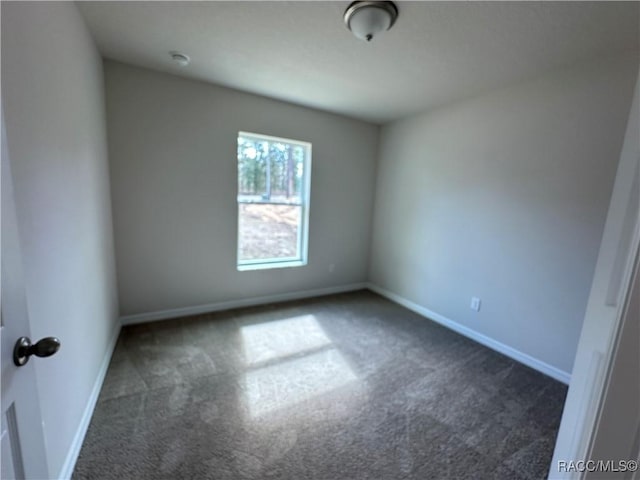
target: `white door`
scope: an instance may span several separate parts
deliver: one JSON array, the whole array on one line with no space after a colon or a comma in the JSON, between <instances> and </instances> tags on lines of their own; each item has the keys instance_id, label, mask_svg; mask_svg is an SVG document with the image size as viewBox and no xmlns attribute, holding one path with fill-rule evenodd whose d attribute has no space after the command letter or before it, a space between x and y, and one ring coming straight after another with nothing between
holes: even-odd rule
<instances>
[{"instance_id":1,"label":"white door","mask_svg":"<svg viewBox=\"0 0 640 480\"><path fill-rule=\"evenodd\" d=\"M619 374L628 379L638 372L632 363L619 370L620 364L616 365L616 350L621 334L637 335L633 321L627 323L628 330L623 330L627 312L632 320L638 299L633 282L634 266L640 242L640 75L639 71L614 185L583 324L553 458L550 467L549 479L581 479L586 476L577 468L572 468L569 462L596 460L630 460L634 424L638 409L632 402L638 399L637 378L620 395ZM623 338L621 354L624 362L637 362L637 338ZM617 446L623 450L616 452L615 458L590 458L591 448L599 433L600 437L594 453L609 455L603 448ZM598 426L598 419L602 405L603 394L607 394L608 380L613 380L615 389L610 392L606 418ZM621 419L625 424L624 429L615 432L616 442L607 446L607 428L618 426ZM610 377L615 370L615 378Z\"/></svg>"},{"instance_id":2,"label":"white door","mask_svg":"<svg viewBox=\"0 0 640 480\"><path fill-rule=\"evenodd\" d=\"M634 464L628 472L626 462L638 460L640 445L640 246L636 256L632 283L620 329L604 396L589 458L596 460L607 460L624 461L625 465L617 465L626 475L616 472L596 472L586 475L586 479L631 479L637 464Z\"/></svg>"},{"instance_id":3,"label":"white door","mask_svg":"<svg viewBox=\"0 0 640 480\"><path fill-rule=\"evenodd\" d=\"M2 131L1 180L1 241L0 258L1 266L0 335L1 355L0 359L2 388L1 393L1 466L0 479L44 479L51 478L48 474L39 401L33 359L18 368L13 361L13 352L16 341L23 336L30 336L25 294L22 273L22 263L19 244L12 182L5 130L4 118L2 113L1 127ZM46 392L42 392L45 399Z\"/></svg>"}]
</instances>

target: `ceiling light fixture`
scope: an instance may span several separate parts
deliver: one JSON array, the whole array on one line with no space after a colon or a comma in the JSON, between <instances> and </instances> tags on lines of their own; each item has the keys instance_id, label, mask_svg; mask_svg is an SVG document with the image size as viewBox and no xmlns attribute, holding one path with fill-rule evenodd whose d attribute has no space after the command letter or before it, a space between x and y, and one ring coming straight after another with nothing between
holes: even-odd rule
<instances>
[{"instance_id":1,"label":"ceiling light fixture","mask_svg":"<svg viewBox=\"0 0 640 480\"><path fill-rule=\"evenodd\" d=\"M171 51L173 52L170 52L171 59L180 66L183 67L187 66L190 62L190 58L188 55L175 51Z\"/></svg>"},{"instance_id":2,"label":"ceiling light fixture","mask_svg":"<svg viewBox=\"0 0 640 480\"><path fill-rule=\"evenodd\" d=\"M358 38L369 42L379 33L390 29L395 22L398 16L398 10L395 4L390 1L354 1L349 5L344 14L344 22L348 29Z\"/></svg>"}]
</instances>

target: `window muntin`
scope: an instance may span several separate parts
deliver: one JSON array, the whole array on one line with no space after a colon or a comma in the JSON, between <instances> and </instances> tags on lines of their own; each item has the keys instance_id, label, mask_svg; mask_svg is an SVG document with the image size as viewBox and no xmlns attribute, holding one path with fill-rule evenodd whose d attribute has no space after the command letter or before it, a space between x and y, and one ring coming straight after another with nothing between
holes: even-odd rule
<instances>
[{"instance_id":1,"label":"window muntin","mask_svg":"<svg viewBox=\"0 0 640 480\"><path fill-rule=\"evenodd\" d=\"M308 214L311 158L311 143L244 132L239 132L237 142L238 180L238 241L237 266L239 270L272 268L305 265L307 260Z\"/></svg>"}]
</instances>

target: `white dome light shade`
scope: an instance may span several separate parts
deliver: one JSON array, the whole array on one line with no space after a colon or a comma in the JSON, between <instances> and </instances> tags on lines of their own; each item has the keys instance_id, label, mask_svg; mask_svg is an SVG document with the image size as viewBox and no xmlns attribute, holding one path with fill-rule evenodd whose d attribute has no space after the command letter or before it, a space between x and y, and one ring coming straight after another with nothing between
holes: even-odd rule
<instances>
[{"instance_id":1,"label":"white dome light shade","mask_svg":"<svg viewBox=\"0 0 640 480\"><path fill-rule=\"evenodd\" d=\"M371 41L378 33L388 30L396 20L398 13L396 6L391 1L354 1L346 10L344 16L344 21L347 26L357 38L367 41Z\"/></svg>"}]
</instances>

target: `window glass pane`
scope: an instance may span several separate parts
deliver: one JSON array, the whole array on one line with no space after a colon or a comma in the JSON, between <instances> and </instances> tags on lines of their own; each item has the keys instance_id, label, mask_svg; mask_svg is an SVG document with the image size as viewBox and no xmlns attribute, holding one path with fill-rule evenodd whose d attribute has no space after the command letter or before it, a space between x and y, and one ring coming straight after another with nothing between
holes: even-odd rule
<instances>
[{"instance_id":1,"label":"window glass pane","mask_svg":"<svg viewBox=\"0 0 640 480\"><path fill-rule=\"evenodd\" d=\"M239 204L239 260L276 259L296 259L300 257L298 235L302 207L293 205L255 204Z\"/></svg>"},{"instance_id":2,"label":"window glass pane","mask_svg":"<svg viewBox=\"0 0 640 480\"><path fill-rule=\"evenodd\" d=\"M238 193L244 200L253 201L270 201L276 203L293 203L300 204L302 200L304 181L304 164L305 150L303 146L275 141L268 141L242 136L238 136Z\"/></svg>"}]
</instances>

